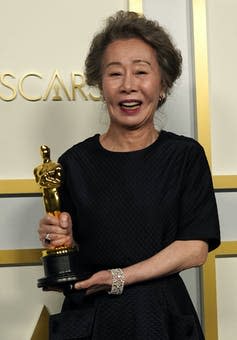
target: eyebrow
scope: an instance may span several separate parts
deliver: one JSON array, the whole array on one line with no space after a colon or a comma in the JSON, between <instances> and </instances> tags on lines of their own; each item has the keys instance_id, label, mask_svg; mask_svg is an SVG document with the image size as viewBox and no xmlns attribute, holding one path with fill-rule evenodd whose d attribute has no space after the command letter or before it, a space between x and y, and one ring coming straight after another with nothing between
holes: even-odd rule
<instances>
[{"instance_id":1,"label":"eyebrow","mask_svg":"<svg viewBox=\"0 0 237 340\"><path fill-rule=\"evenodd\" d=\"M148 61L141 59L136 59L131 63L135 64L144 63L150 66L151 66L151 63ZM116 66L120 66L122 64L119 62L114 61L109 63L105 66L107 68L111 66L118 65Z\"/></svg>"},{"instance_id":2,"label":"eyebrow","mask_svg":"<svg viewBox=\"0 0 237 340\"><path fill-rule=\"evenodd\" d=\"M151 65L151 63L149 61L141 59L137 59L132 62L134 63L144 63L149 65L150 67Z\"/></svg>"}]
</instances>

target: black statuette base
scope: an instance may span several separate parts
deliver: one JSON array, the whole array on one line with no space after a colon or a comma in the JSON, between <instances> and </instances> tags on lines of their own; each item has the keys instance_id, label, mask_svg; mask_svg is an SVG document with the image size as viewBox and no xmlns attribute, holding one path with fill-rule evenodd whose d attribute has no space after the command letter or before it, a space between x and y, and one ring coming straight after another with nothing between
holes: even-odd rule
<instances>
[{"instance_id":1,"label":"black statuette base","mask_svg":"<svg viewBox=\"0 0 237 340\"><path fill-rule=\"evenodd\" d=\"M64 249L47 250L47 255L42 255L42 261L44 268L45 277L38 279L37 286L45 290L50 290L69 291L73 289L74 283L85 278L80 275L78 270L80 269L79 262L79 253L76 248L71 249L63 248Z\"/></svg>"}]
</instances>

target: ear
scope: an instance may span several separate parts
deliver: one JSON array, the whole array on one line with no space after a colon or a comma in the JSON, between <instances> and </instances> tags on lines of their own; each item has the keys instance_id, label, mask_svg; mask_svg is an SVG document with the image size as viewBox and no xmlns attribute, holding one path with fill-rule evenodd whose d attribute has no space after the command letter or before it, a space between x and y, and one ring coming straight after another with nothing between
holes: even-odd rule
<instances>
[{"instance_id":1,"label":"ear","mask_svg":"<svg viewBox=\"0 0 237 340\"><path fill-rule=\"evenodd\" d=\"M166 99L166 95L165 91L162 90L159 95L159 101L160 103L164 101Z\"/></svg>"},{"instance_id":2,"label":"ear","mask_svg":"<svg viewBox=\"0 0 237 340\"><path fill-rule=\"evenodd\" d=\"M162 96L164 98L167 96L168 88L167 84L165 80L166 79L162 79L161 81L161 85L160 96Z\"/></svg>"}]
</instances>

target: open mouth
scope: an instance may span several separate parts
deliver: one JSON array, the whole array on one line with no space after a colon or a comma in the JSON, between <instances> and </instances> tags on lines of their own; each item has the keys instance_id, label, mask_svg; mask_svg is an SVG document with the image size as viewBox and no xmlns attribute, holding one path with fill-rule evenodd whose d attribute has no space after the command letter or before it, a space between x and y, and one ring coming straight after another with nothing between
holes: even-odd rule
<instances>
[{"instance_id":1,"label":"open mouth","mask_svg":"<svg viewBox=\"0 0 237 340\"><path fill-rule=\"evenodd\" d=\"M119 104L120 107L124 109L130 110L132 109L136 109L140 107L142 103L143 102L139 101L132 100L130 101L121 101Z\"/></svg>"}]
</instances>

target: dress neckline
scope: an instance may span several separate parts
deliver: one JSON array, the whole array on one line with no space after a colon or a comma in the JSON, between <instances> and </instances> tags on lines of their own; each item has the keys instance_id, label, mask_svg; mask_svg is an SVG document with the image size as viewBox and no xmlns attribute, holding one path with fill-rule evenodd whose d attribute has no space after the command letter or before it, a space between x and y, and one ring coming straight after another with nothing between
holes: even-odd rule
<instances>
[{"instance_id":1,"label":"dress neckline","mask_svg":"<svg viewBox=\"0 0 237 340\"><path fill-rule=\"evenodd\" d=\"M159 133L158 137L155 140L155 141L146 147L141 149L128 151L114 151L104 148L100 142L100 134L96 134L95 137L96 142L99 149L106 153L118 155L129 155L142 153L146 151L148 151L154 148L160 141L164 133L164 132L162 129Z\"/></svg>"}]
</instances>

